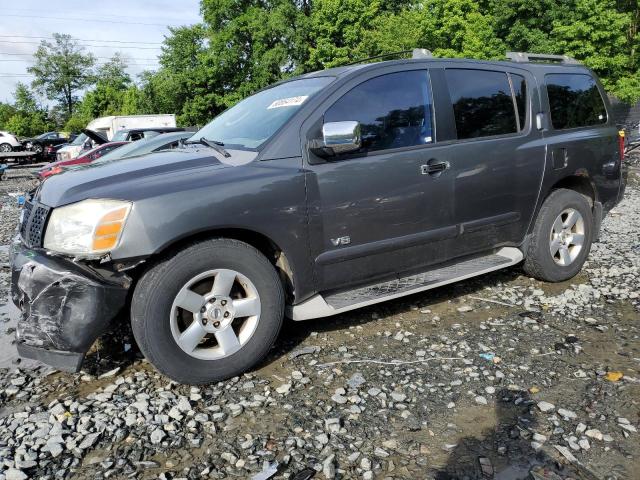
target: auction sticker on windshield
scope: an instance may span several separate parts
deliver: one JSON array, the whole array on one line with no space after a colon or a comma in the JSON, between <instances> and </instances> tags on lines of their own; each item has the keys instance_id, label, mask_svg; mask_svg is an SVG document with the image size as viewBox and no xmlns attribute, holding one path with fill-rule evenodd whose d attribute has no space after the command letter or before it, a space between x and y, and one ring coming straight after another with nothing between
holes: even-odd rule
<instances>
[{"instance_id":1,"label":"auction sticker on windshield","mask_svg":"<svg viewBox=\"0 0 640 480\"><path fill-rule=\"evenodd\" d=\"M309 97L305 95L306 96L298 96L281 99L275 100L266 108L271 109L284 107L295 106L299 106Z\"/></svg>"}]
</instances>

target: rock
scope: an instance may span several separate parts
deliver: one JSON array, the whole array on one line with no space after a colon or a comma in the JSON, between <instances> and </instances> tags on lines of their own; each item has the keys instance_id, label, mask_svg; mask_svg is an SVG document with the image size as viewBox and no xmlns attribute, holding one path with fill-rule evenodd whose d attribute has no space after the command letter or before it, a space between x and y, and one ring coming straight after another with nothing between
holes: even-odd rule
<instances>
[{"instance_id":1,"label":"rock","mask_svg":"<svg viewBox=\"0 0 640 480\"><path fill-rule=\"evenodd\" d=\"M97 440L100 435L100 433L94 433L86 436L83 440L78 447L79 449L84 450L89 448L93 446Z\"/></svg>"},{"instance_id":2,"label":"rock","mask_svg":"<svg viewBox=\"0 0 640 480\"><path fill-rule=\"evenodd\" d=\"M597 440L602 440L603 438L603 434L597 429L589 429L584 432L586 436Z\"/></svg>"},{"instance_id":3,"label":"rock","mask_svg":"<svg viewBox=\"0 0 640 480\"><path fill-rule=\"evenodd\" d=\"M365 383L366 381L364 377L360 372L355 372L357 373L353 374L347 382L348 386L353 389L357 389Z\"/></svg>"},{"instance_id":4,"label":"rock","mask_svg":"<svg viewBox=\"0 0 640 480\"><path fill-rule=\"evenodd\" d=\"M385 450L379 447L376 447L374 450L374 455L379 458L385 458L389 457L390 454Z\"/></svg>"},{"instance_id":5,"label":"rock","mask_svg":"<svg viewBox=\"0 0 640 480\"><path fill-rule=\"evenodd\" d=\"M25 480L29 478L25 473L20 470L11 468L4 472L5 476L5 480Z\"/></svg>"},{"instance_id":6,"label":"rock","mask_svg":"<svg viewBox=\"0 0 640 480\"><path fill-rule=\"evenodd\" d=\"M544 413L550 412L554 410L555 406L554 405L550 403L545 401L540 401L542 402L538 402L537 407Z\"/></svg>"},{"instance_id":7,"label":"rock","mask_svg":"<svg viewBox=\"0 0 640 480\"><path fill-rule=\"evenodd\" d=\"M335 459L335 455L333 454L328 457L322 462L322 472L325 478L331 480L335 478L336 472L335 464L334 463Z\"/></svg>"},{"instance_id":8,"label":"rock","mask_svg":"<svg viewBox=\"0 0 640 480\"><path fill-rule=\"evenodd\" d=\"M242 414L242 413L244 409L242 405L238 404L232 404L234 403L226 405L228 408L232 417L236 417Z\"/></svg>"},{"instance_id":9,"label":"rock","mask_svg":"<svg viewBox=\"0 0 640 480\"><path fill-rule=\"evenodd\" d=\"M476 396L475 398L475 402L478 404L482 405L486 405L488 404L487 399L483 396Z\"/></svg>"},{"instance_id":10,"label":"rock","mask_svg":"<svg viewBox=\"0 0 640 480\"><path fill-rule=\"evenodd\" d=\"M590 449L590 445L588 440L586 439L581 439L580 441L579 439L578 445L579 445L581 449L585 450L585 451Z\"/></svg>"},{"instance_id":11,"label":"rock","mask_svg":"<svg viewBox=\"0 0 640 480\"><path fill-rule=\"evenodd\" d=\"M403 402L406 400L406 396L404 393L393 391L390 395L392 399L396 402Z\"/></svg>"},{"instance_id":12,"label":"rock","mask_svg":"<svg viewBox=\"0 0 640 480\"><path fill-rule=\"evenodd\" d=\"M534 433L532 437L534 441L538 442L541 444L542 444L547 441L547 437L546 436L536 432L537 433Z\"/></svg>"},{"instance_id":13,"label":"rock","mask_svg":"<svg viewBox=\"0 0 640 480\"><path fill-rule=\"evenodd\" d=\"M488 394L494 394L495 392L495 388L492 386L489 386L485 387L485 392Z\"/></svg>"},{"instance_id":14,"label":"rock","mask_svg":"<svg viewBox=\"0 0 640 480\"><path fill-rule=\"evenodd\" d=\"M557 413L565 419L575 419L577 418L577 414L575 412L562 408L557 409Z\"/></svg>"},{"instance_id":15,"label":"rock","mask_svg":"<svg viewBox=\"0 0 640 480\"><path fill-rule=\"evenodd\" d=\"M459 313L463 313L473 311L473 308L470 306L467 305L459 307L458 306L457 310Z\"/></svg>"},{"instance_id":16,"label":"rock","mask_svg":"<svg viewBox=\"0 0 640 480\"><path fill-rule=\"evenodd\" d=\"M289 393L289 392L291 389L292 385L289 383L285 383L276 388L276 392L284 395L285 394Z\"/></svg>"},{"instance_id":17,"label":"rock","mask_svg":"<svg viewBox=\"0 0 640 480\"><path fill-rule=\"evenodd\" d=\"M339 404L343 404L347 403L347 399L345 396L335 393L331 398L334 402Z\"/></svg>"},{"instance_id":18,"label":"rock","mask_svg":"<svg viewBox=\"0 0 640 480\"><path fill-rule=\"evenodd\" d=\"M162 430L160 429L156 429L151 433L150 438L150 440L152 444L156 445L160 444L165 437L166 437L166 433Z\"/></svg>"},{"instance_id":19,"label":"rock","mask_svg":"<svg viewBox=\"0 0 640 480\"><path fill-rule=\"evenodd\" d=\"M308 355L318 353L320 352L321 348L317 346L308 346L296 350L290 353L288 357L292 360L293 359L297 358L304 355Z\"/></svg>"},{"instance_id":20,"label":"rock","mask_svg":"<svg viewBox=\"0 0 640 480\"><path fill-rule=\"evenodd\" d=\"M341 422L340 418L328 418L326 419L325 420L325 429L331 433L336 433L340 431L341 426Z\"/></svg>"},{"instance_id":21,"label":"rock","mask_svg":"<svg viewBox=\"0 0 640 480\"><path fill-rule=\"evenodd\" d=\"M586 428L587 428L585 424L581 423L579 423L576 428L576 433L581 434L585 432Z\"/></svg>"},{"instance_id":22,"label":"rock","mask_svg":"<svg viewBox=\"0 0 640 480\"><path fill-rule=\"evenodd\" d=\"M61 443L48 443L47 445L50 453L53 458L57 457L62 453L64 449Z\"/></svg>"},{"instance_id":23,"label":"rock","mask_svg":"<svg viewBox=\"0 0 640 480\"><path fill-rule=\"evenodd\" d=\"M117 367L99 376L98 379L102 379L109 378L114 376L120 371L120 367Z\"/></svg>"}]
</instances>

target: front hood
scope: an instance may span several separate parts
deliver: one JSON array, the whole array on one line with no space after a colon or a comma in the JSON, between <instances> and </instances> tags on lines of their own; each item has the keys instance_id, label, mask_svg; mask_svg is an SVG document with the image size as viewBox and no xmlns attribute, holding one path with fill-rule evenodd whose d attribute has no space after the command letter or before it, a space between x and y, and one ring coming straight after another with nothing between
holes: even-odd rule
<instances>
[{"instance_id":1,"label":"front hood","mask_svg":"<svg viewBox=\"0 0 640 480\"><path fill-rule=\"evenodd\" d=\"M73 166L61 174L50 177L42 185L38 193L38 200L51 207L57 207L90 198L105 198L129 200L134 201L149 195L156 190L173 187L181 179L193 178L195 175L210 176L214 170L222 169L228 166L219 161L213 154L210 148L201 150L172 150L134 157L104 162L95 162L84 165Z\"/></svg>"}]
</instances>

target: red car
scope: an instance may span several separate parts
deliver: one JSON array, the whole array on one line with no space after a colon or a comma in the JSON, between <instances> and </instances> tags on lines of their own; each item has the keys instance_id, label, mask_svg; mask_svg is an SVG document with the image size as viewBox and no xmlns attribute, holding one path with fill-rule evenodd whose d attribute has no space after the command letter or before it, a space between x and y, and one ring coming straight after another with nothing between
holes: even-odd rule
<instances>
[{"instance_id":1,"label":"red car","mask_svg":"<svg viewBox=\"0 0 640 480\"><path fill-rule=\"evenodd\" d=\"M54 162L42 168L37 174L38 178L42 180L52 175L61 173L65 167L90 163L115 149L130 142L110 142L98 146L85 152L73 159Z\"/></svg>"}]
</instances>

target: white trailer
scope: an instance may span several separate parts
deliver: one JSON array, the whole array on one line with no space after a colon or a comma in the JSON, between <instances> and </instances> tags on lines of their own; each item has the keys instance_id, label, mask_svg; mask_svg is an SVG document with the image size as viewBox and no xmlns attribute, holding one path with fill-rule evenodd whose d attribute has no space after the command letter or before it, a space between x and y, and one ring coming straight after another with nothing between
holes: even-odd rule
<instances>
[{"instance_id":1,"label":"white trailer","mask_svg":"<svg viewBox=\"0 0 640 480\"><path fill-rule=\"evenodd\" d=\"M148 115L112 116L98 118L90 122L86 128L103 135L110 141L117 131L125 129L168 127L176 127L175 115L171 114L152 114Z\"/></svg>"}]
</instances>

